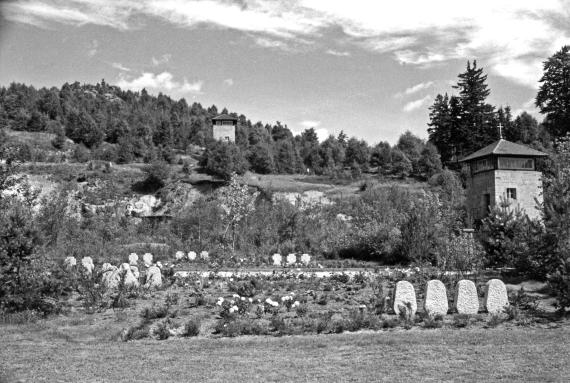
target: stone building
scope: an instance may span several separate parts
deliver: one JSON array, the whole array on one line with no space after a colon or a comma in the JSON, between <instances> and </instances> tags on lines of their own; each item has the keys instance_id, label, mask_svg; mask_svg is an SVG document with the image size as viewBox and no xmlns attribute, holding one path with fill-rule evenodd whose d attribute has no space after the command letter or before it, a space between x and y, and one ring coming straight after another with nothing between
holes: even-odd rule
<instances>
[{"instance_id":1,"label":"stone building","mask_svg":"<svg viewBox=\"0 0 570 383\"><path fill-rule=\"evenodd\" d=\"M539 212L535 206L543 201L542 190L542 173L536 170L535 158L548 156L546 154L528 147L501 139L460 160L468 169L466 204L469 212L476 221L485 217L488 213L490 208L502 202L508 203L511 209L518 205L531 218L539 218Z\"/></svg>"},{"instance_id":2,"label":"stone building","mask_svg":"<svg viewBox=\"0 0 570 383\"><path fill-rule=\"evenodd\" d=\"M235 133L238 119L237 118L227 114L223 114L216 117L212 118L213 138L216 140L221 140L227 142L235 142Z\"/></svg>"}]
</instances>

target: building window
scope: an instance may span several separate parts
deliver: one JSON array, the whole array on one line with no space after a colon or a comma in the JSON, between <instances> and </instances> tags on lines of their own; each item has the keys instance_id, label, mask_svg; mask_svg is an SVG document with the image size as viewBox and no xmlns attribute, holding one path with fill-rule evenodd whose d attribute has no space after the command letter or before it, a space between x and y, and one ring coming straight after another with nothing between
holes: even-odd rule
<instances>
[{"instance_id":1,"label":"building window","mask_svg":"<svg viewBox=\"0 0 570 383\"><path fill-rule=\"evenodd\" d=\"M515 169L534 170L534 159L530 158L520 158L498 157L498 165L499 169Z\"/></svg>"},{"instance_id":2,"label":"building window","mask_svg":"<svg viewBox=\"0 0 570 383\"><path fill-rule=\"evenodd\" d=\"M511 199L515 200L517 199L517 195L516 188L507 188L507 199Z\"/></svg>"},{"instance_id":3,"label":"building window","mask_svg":"<svg viewBox=\"0 0 570 383\"><path fill-rule=\"evenodd\" d=\"M492 170L493 168L493 163L491 159L490 158L486 158L474 162L472 165L472 172L475 173L487 170Z\"/></svg>"}]
</instances>

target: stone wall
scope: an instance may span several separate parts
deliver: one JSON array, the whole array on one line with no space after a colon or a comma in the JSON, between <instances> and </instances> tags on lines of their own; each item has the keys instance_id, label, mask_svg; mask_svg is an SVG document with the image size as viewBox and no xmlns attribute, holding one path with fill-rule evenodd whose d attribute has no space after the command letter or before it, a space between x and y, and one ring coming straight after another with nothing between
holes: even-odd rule
<instances>
[{"instance_id":1,"label":"stone wall","mask_svg":"<svg viewBox=\"0 0 570 383\"><path fill-rule=\"evenodd\" d=\"M475 219L481 219L486 215L487 211L485 204L484 194L489 194L492 207L500 202L502 198L506 198L507 188L516 188L517 200L511 200L511 205L513 208L518 205L523 209L530 218L539 218L539 212L536 208L536 204L535 199L541 202L543 201L541 172L536 171L518 170L495 170L476 174L469 178L467 184L467 205L468 211L472 213Z\"/></svg>"},{"instance_id":2,"label":"stone wall","mask_svg":"<svg viewBox=\"0 0 570 383\"><path fill-rule=\"evenodd\" d=\"M230 142L235 142L235 125L213 125L213 137L215 140L219 140L226 141L226 137L228 137Z\"/></svg>"}]
</instances>

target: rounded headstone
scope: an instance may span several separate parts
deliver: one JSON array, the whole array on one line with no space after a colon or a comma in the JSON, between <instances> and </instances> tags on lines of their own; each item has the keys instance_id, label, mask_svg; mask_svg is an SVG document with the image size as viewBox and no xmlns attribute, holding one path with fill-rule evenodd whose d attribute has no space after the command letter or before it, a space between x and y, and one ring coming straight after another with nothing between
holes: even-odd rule
<instances>
[{"instance_id":1,"label":"rounded headstone","mask_svg":"<svg viewBox=\"0 0 570 383\"><path fill-rule=\"evenodd\" d=\"M160 269L156 266L152 266L148 268L146 275L146 287L161 287L162 285L162 278Z\"/></svg>"},{"instance_id":2,"label":"rounded headstone","mask_svg":"<svg viewBox=\"0 0 570 383\"><path fill-rule=\"evenodd\" d=\"M105 286L110 289L113 289L118 287L120 280L120 274L118 268L108 263L102 265L103 275L102 279Z\"/></svg>"},{"instance_id":3,"label":"rounded headstone","mask_svg":"<svg viewBox=\"0 0 570 383\"><path fill-rule=\"evenodd\" d=\"M487 282L485 290L484 305L487 311L492 314L495 314L503 312L504 308L509 305L507 292L506 287L502 281L498 279L492 279Z\"/></svg>"},{"instance_id":4,"label":"rounded headstone","mask_svg":"<svg viewBox=\"0 0 570 383\"><path fill-rule=\"evenodd\" d=\"M394 293L393 307L396 315L400 315L401 307L407 307L408 302L410 305L411 313L413 317L417 310L417 304L415 291L413 286L410 282L406 281L399 281L396 285Z\"/></svg>"},{"instance_id":5,"label":"rounded headstone","mask_svg":"<svg viewBox=\"0 0 570 383\"><path fill-rule=\"evenodd\" d=\"M94 264L92 258L87 256L87 257L82 258L82 260L81 262L87 274L91 274L94 268Z\"/></svg>"},{"instance_id":6,"label":"rounded headstone","mask_svg":"<svg viewBox=\"0 0 570 383\"><path fill-rule=\"evenodd\" d=\"M143 261L145 265L145 266L150 267L148 266L152 265L153 259L153 255L150 253L145 253L143 256Z\"/></svg>"},{"instance_id":7,"label":"rounded headstone","mask_svg":"<svg viewBox=\"0 0 570 383\"><path fill-rule=\"evenodd\" d=\"M288 254L286 260L288 265L291 265L296 263L296 255L292 253L290 254Z\"/></svg>"},{"instance_id":8,"label":"rounded headstone","mask_svg":"<svg viewBox=\"0 0 570 383\"><path fill-rule=\"evenodd\" d=\"M138 280L140 276L140 273L137 266L132 266L131 264L130 269L136 279Z\"/></svg>"},{"instance_id":9,"label":"rounded headstone","mask_svg":"<svg viewBox=\"0 0 570 383\"><path fill-rule=\"evenodd\" d=\"M430 280L426 285L424 308L425 312L432 316L441 315L446 315L449 309L448 302L445 285L441 281L437 280Z\"/></svg>"},{"instance_id":10,"label":"rounded headstone","mask_svg":"<svg viewBox=\"0 0 570 383\"><path fill-rule=\"evenodd\" d=\"M459 314L466 314L470 315L477 314L479 309L479 301L476 286L474 282L469 280L460 280L457 285L456 293L455 298L455 308Z\"/></svg>"},{"instance_id":11,"label":"rounded headstone","mask_svg":"<svg viewBox=\"0 0 570 383\"><path fill-rule=\"evenodd\" d=\"M64 265L67 269L71 269L72 267L76 266L77 262L75 257L71 256L67 256L64 261Z\"/></svg>"},{"instance_id":12,"label":"rounded headstone","mask_svg":"<svg viewBox=\"0 0 570 383\"><path fill-rule=\"evenodd\" d=\"M135 266L137 265L138 259L138 255L135 253L131 253L128 258L129 260L129 264Z\"/></svg>"},{"instance_id":13,"label":"rounded headstone","mask_svg":"<svg viewBox=\"0 0 570 383\"><path fill-rule=\"evenodd\" d=\"M276 253L272 255L273 265L278 266L280 266L282 261L282 256L280 254Z\"/></svg>"}]
</instances>

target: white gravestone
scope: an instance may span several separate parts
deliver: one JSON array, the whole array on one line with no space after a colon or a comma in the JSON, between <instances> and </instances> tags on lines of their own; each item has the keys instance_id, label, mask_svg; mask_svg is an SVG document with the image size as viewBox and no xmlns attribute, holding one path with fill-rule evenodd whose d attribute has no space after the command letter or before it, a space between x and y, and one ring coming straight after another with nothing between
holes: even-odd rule
<instances>
[{"instance_id":1,"label":"white gravestone","mask_svg":"<svg viewBox=\"0 0 570 383\"><path fill-rule=\"evenodd\" d=\"M296 255L292 253L290 254L288 254L286 260L287 258L287 263L288 265L292 265L296 263Z\"/></svg>"},{"instance_id":2,"label":"white gravestone","mask_svg":"<svg viewBox=\"0 0 570 383\"><path fill-rule=\"evenodd\" d=\"M70 269L74 267L77 263L76 258L72 256L65 257L64 264L66 268L66 269Z\"/></svg>"},{"instance_id":3,"label":"white gravestone","mask_svg":"<svg viewBox=\"0 0 570 383\"><path fill-rule=\"evenodd\" d=\"M411 307L411 316L413 317L417 310L417 304L415 291L413 286L410 282L406 281L399 281L396 285L394 295L394 310L396 315L400 315L401 307L402 306L407 308L407 303L409 303Z\"/></svg>"},{"instance_id":4,"label":"white gravestone","mask_svg":"<svg viewBox=\"0 0 570 383\"><path fill-rule=\"evenodd\" d=\"M445 285L441 281L437 280L430 280L427 284L425 294L424 308L425 312L432 316L441 315L446 315L449 309L447 295Z\"/></svg>"},{"instance_id":5,"label":"white gravestone","mask_svg":"<svg viewBox=\"0 0 570 383\"><path fill-rule=\"evenodd\" d=\"M87 256L87 257L82 258L82 259L81 263L87 274L91 274L94 268L94 264L92 258Z\"/></svg>"},{"instance_id":6,"label":"white gravestone","mask_svg":"<svg viewBox=\"0 0 570 383\"><path fill-rule=\"evenodd\" d=\"M478 313L479 307L479 300L475 283L469 280L460 280L457 285L456 293L455 298L455 308L459 314L464 314L473 315Z\"/></svg>"},{"instance_id":7,"label":"white gravestone","mask_svg":"<svg viewBox=\"0 0 570 383\"><path fill-rule=\"evenodd\" d=\"M282 256L280 254L276 253L272 255L273 265L276 266L280 266L282 262Z\"/></svg>"},{"instance_id":8,"label":"white gravestone","mask_svg":"<svg viewBox=\"0 0 570 383\"><path fill-rule=\"evenodd\" d=\"M497 314L503 312L504 308L509 305L507 292L506 287L502 281L497 279L492 279L487 282L485 292L484 305L487 311L492 314Z\"/></svg>"},{"instance_id":9,"label":"white gravestone","mask_svg":"<svg viewBox=\"0 0 570 383\"><path fill-rule=\"evenodd\" d=\"M138 282L138 281L131 270L131 266L127 263L123 263L121 266L120 274L121 272L121 277L124 281L124 285L128 287L137 287L139 283Z\"/></svg>"},{"instance_id":10,"label":"white gravestone","mask_svg":"<svg viewBox=\"0 0 570 383\"><path fill-rule=\"evenodd\" d=\"M161 287L162 285L162 278L160 269L156 266L152 266L148 268L146 276L146 287Z\"/></svg>"},{"instance_id":11,"label":"white gravestone","mask_svg":"<svg viewBox=\"0 0 570 383\"><path fill-rule=\"evenodd\" d=\"M145 253L143 256L143 261L146 267L150 267L148 266L152 265L153 259L153 255L150 253Z\"/></svg>"},{"instance_id":12,"label":"white gravestone","mask_svg":"<svg viewBox=\"0 0 570 383\"><path fill-rule=\"evenodd\" d=\"M129 263L131 265L136 266L139 258L137 254L135 253L130 253L128 257Z\"/></svg>"},{"instance_id":13,"label":"white gravestone","mask_svg":"<svg viewBox=\"0 0 570 383\"><path fill-rule=\"evenodd\" d=\"M116 267L108 263L104 263L102 267L103 275L102 279L104 284L108 289L112 289L117 288L120 280L120 276L119 271Z\"/></svg>"}]
</instances>

